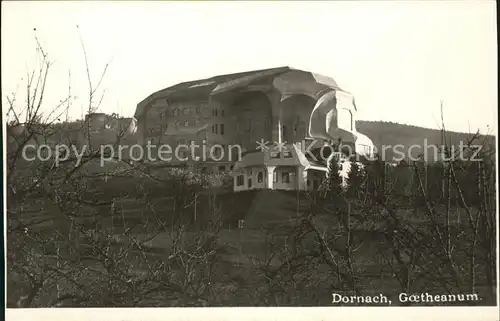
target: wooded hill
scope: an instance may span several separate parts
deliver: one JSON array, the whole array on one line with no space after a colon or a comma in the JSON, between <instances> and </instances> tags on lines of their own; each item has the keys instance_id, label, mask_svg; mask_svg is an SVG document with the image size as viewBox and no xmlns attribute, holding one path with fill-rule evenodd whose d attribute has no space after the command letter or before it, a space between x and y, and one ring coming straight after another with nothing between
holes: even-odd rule
<instances>
[{"instance_id":1,"label":"wooded hill","mask_svg":"<svg viewBox=\"0 0 500 321\"><path fill-rule=\"evenodd\" d=\"M398 147L397 150L404 152L407 159L410 154L415 158L422 154L427 145L427 153L429 161L434 161L434 155L433 148L428 146L443 146L442 133L440 129L433 129L382 121L365 121L361 120L356 122L357 131L361 132L369 137L379 152L382 152L382 146L391 147L400 144L405 147ZM461 141L465 147L476 133L465 133L446 131L446 145L451 146L456 146L457 153ZM484 145L483 151L494 151L495 145L495 137L491 135L480 135L474 140L473 144ZM397 153L395 154L393 148L385 150L385 161L392 161L396 158L400 157Z\"/></svg>"}]
</instances>

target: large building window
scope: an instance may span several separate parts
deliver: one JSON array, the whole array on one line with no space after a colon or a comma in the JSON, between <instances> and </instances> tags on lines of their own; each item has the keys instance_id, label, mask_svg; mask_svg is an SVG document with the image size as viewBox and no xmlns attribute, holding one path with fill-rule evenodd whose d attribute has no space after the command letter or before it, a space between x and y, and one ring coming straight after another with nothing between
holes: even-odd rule
<instances>
[{"instance_id":1,"label":"large building window","mask_svg":"<svg viewBox=\"0 0 500 321\"><path fill-rule=\"evenodd\" d=\"M220 124L220 134L223 135L224 135L224 124Z\"/></svg>"},{"instance_id":2,"label":"large building window","mask_svg":"<svg viewBox=\"0 0 500 321\"><path fill-rule=\"evenodd\" d=\"M237 179L236 185L239 186L243 186L244 184L244 177L243 175L239 175L238 174Z\"/></svg>"},{"instance_id":3,"label":"large building window","mask_svg":"<svg viewBox=\"0 0 500 321\"><path fill-rule=\"evenodd\" d=\"M354 122L353 115L350 109L343 108L339 110L338 119L338 126L342 129L352 131L354 128Z\"/></svg>"},{"instance_id":4,"label":"large building window","mask_svg":"<svg viewBox=\"0 0 500 321\"><path fill-rule=\"evenodd\" d=\"M189 115L190 113L190 112L189 108L184 108L183 111L184 115Z\"/></svg>"},{"instance_id":5,"label":"large building window","mask_svg":"<svg viewBox=\"0 0 500 321\"><path fill-rule=\"evenodd\" d=\"M257 177L257 179L258 183L262 183L263 181L263 172L258 172Z\"/></svg>"},{"instance_id":6,"label":"large building window","mask_svg":"<svg viewBox=\"0 0 500 321\"><path fill-rule=\"evenodd\" d=\"M179 114L179 109L178 108L174 108L172 111L172 115L174 116L178 116Z\"/></svg>"},{"instance_id":7,"label":"large building window","mask_svg":"<svg viewBox=\"0 0 500 321\"><path fill-rule=\"evenodd\" d=\"M196 112L197 114L201 114L201 106L197 106L199 107L196 107Z\"/></svg>"}]
</instances>

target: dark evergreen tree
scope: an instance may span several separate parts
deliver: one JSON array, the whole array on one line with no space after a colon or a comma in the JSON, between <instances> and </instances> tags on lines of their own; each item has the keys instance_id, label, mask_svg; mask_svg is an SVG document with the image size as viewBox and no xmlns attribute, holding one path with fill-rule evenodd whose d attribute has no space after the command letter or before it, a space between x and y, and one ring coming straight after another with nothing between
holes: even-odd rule
<instances>
[{"instance_id":1,"label":"dark evergreen tree","mask_svg":"<svg viewBox=\"0 0 500 321\"><path fill-rule=\"evenodd\" d=\"M340 166L338 157L334 156L330 156L328 164L328 172L325 187L325 198L332 200L338 199L342 197L343 195L342 183L342 179L339 174Z\"/></svg>"}]
</instances>

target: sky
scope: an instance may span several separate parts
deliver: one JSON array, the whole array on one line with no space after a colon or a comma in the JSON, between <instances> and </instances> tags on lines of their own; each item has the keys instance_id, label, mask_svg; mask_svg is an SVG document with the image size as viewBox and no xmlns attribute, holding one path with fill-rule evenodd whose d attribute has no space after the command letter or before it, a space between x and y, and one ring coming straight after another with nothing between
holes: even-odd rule
<instances>
[{"instance_id":1,"label":"sky","mask_svg":"<svg viewBox=\"0 0 500 321\"><path fill-rule=\"evenodd\" d=\"M363 120L380 120L440 129L440 101L442 101L446 129L465 132L497 133L497 46L495 1L406 1L238 2L62 2L2 2L1 25L2 47L2 113L6 114L6 97L16 91L20 103L26 88L26 72L36 67L36 35L53 64L49 71L43 109L46 114L62 99L67 96L69 84L74 97L69 112L70 120L80 118L88 103L88 86L82 40L86 49L92 82L98 83L105 65L109 65L98 92L99 98L105 89L100 111L132 117L137 103L156 91L180 82L210 77L214 75L283 66L310 71L332 77L340 86L354 95L359 112L357 118Z\"/></svg>"}]
</instances>

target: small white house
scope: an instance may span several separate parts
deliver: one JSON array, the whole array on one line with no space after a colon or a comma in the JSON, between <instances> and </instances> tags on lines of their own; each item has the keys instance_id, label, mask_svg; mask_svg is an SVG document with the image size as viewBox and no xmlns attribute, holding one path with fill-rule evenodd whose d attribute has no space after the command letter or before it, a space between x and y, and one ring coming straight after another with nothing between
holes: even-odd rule
<instances>
[{"instance_id":1,"label":"small white house","mask_svg":"<svg viewBox=\"0 0 500 321\"><path fill-rule=\"evenodd\" d=\"M240 161L236 163L233 169L234 181L234 191L242 191L256 189L287 190L293 190L310 191L318 189L326 177L328 172L327 161L314 160L304 154L298 145L287 145L281 152L276 150L255 151L245 154ZM339 159L342 169L339 173L343 178L347 178L349 165L344 159Z\"/></svg>"}]
</instances>

